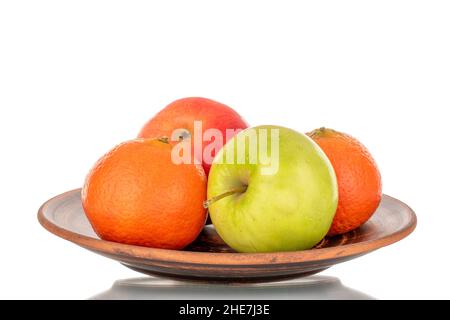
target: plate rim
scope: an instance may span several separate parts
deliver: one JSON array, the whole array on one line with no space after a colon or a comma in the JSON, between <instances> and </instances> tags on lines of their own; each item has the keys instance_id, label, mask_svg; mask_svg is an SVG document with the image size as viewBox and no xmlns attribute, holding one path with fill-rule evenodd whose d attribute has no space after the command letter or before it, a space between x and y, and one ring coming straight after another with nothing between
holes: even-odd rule
<instances>
[{"instance_id":1,"label":"plate rim","mask_svg":"<svg viewBox=\"0 0 450 320\"><path fill-rule=\"evenodd\" d=\"M401 229L393 233L379 238L361 242L332 247L318 248L300 251L275 252L263 253L232 253L204 252L153 248L115 242L89 237L61 227L55 224L45 217L45 212L51 203L72 194L82 192L80 187L57 195L44 202L39 208L37 216L39 223L48 231L57 236L87 249L106 254L117 256L125 256L132 259L144 259L156 262L193 264L200 265L215 265L238 266L277 264L293 264L331 260L361 255L395 243L410 235L415 229L417 225L417 217L414 211L405 203L391 196L383 194L383 197L393 200L406 209L410 217L408 223Z\"/></svg>"}]
</instances>

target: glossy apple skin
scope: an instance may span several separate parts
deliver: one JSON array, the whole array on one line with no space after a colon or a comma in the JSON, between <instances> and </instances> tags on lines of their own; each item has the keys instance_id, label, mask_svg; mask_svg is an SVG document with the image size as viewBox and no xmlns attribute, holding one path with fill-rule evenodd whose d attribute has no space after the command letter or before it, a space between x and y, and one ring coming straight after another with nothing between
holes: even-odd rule
<instances>
[{"instance_id":1,"label":"glossy apple skin","mask_svg":"<svg viewBox=\"0 0 450 320\"><path fill-rule=\"evenodd\" d=\"M222 103L210 99L199 97L189 97L176 100L168 105L147 122L143 127L138 135L139 138L157 138L163 136L171 137L174 130L179 129L185 129L192 134L194 130L194 121L202 121L203 132L211 128L221 130L224 144L227 140L226 129L244 129L248 127L247 122L232 108ZM203 160L202 164L206 174L208 175L211 165ZM211 142L207 141L202 143L202 150Z\"/></svg>"},{"instance_id":2,"label":"glossy apple skin","mask_svg":"<svg viewBox=\"0 0 450 320\"><path fill-rule=\"evenodd\" d=\"M211 204L209 210L211 219L218 233L227 244L238 252L263 252L292 251L310 249L324 238L332 224L338 201L338 190L335 173L330 162L319 146L311 139L303 134L287 128L272 126L260 126L242 131L226 144L218 154L211 168L208 184L208 200L229 191L247 185L246 192L227 196ZM246 136L251 129L259 130L264 129L279 129L279 171L272 175L262 175L264 165L260 163L253 164L219 163L220 158L233 150L236 161L236 143L230 143L241 135ZM247 157L250 149L247 144L245 149ZM268 149L270 150L271 143L269 138Z\"/></svg>"}]
</instances>

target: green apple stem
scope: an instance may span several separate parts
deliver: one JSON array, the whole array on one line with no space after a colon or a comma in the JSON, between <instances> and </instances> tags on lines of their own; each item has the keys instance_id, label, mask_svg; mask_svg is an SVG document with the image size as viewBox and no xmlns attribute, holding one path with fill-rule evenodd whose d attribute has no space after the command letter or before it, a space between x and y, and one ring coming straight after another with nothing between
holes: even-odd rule
<instances>
[{"instance_id":1,"label":"green apple stem","mask_svg":"<svg viewBox=\"0 0 450 320\"><path fill-rule=\"evenodd\" d=\"M223 199L225 197L238 193L243 193L247 190L247 186L241 186L243 187L236 188L224 193L217 196L211 198L204 202L203 205L205 209L209 208L211 205L219 200Z\"/></svg>"}]
</instances>

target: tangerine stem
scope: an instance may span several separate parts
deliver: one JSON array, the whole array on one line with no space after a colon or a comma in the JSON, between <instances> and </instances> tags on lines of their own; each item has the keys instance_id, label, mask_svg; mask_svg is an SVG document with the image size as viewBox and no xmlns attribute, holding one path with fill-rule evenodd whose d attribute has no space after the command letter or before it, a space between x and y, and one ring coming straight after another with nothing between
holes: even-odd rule
<instances>
[{"instance_id":1,"label":"tangerine stem","mask_svg":"<svg viewBox=\"0 0 450 320\"><path fill-rule=\"evenodd\" d=\"M168 144L169 144L169 138L166 136L160 136L162 137L158 137L157 140L163 143Z\"/></svg>"},{"instance_id":2,"label":"tangerine stem","mask_svg":"<svg viewBox=\"0 0 450 320\"><path fill-rule=\"evenodd\" d=\"M238 193L243 193L247 190L247 186L244 185L244 186L234 189L214 197L205 201L204 200L203 207L206 209L208 209L212 204L225 197Z\"/></svg>"}]
</instances>

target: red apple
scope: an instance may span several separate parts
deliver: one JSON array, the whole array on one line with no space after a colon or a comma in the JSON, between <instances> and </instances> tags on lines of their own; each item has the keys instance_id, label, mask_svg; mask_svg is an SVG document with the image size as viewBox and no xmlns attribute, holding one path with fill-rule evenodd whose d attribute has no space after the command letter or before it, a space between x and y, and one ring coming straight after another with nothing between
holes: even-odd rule
<instances>
[{"instance_id":1,"label":"red apple","mask_svg":"<svg viewBox=\"0 0 450 320\"><path fill-rule=\"evenodd\" d=\"M239 131L248 127L246 121L234 110L226 105L213 100L199 97L190 97L177 100L168 105L147 122L140 132L138 137L143 138L152 138L164 136L171 138L177 136L181 139L192 139L192 146L197 145L202 154L200 156L205 173L208 175L212 159L222 146ZM209 129L216 129L221 135L220 139L202 136ZM196 159L199 159L198 152L195 152ZM199 124L200 123L202 132L199 134ZM194 129L194 121L198 122ZM209 153L210 157L202 156Z\"/></svg>"}]
</instances>

